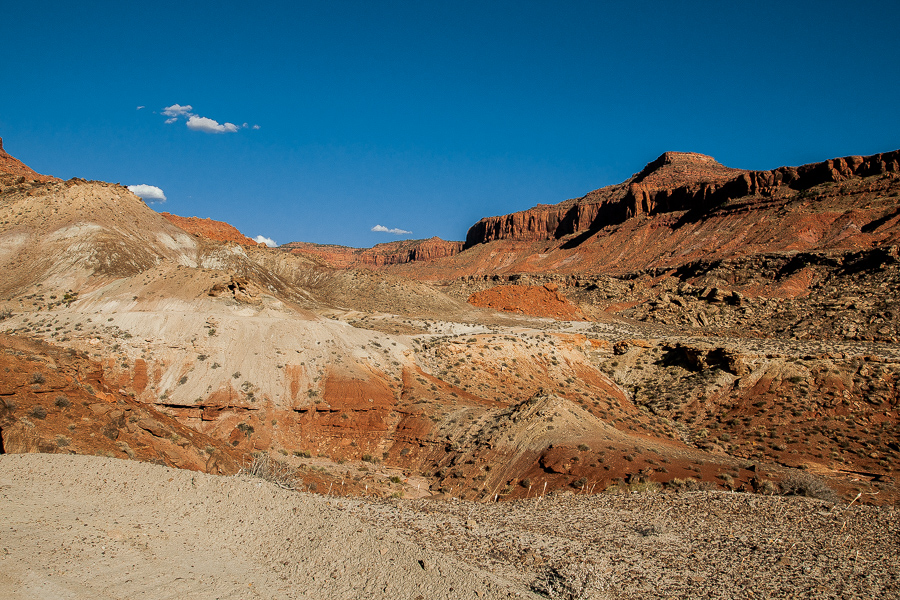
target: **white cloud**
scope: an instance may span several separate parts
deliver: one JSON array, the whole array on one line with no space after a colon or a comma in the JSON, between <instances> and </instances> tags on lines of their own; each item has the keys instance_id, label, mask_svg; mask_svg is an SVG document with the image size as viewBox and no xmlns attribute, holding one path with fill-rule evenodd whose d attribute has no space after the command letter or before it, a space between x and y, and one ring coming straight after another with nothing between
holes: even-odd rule
<instances>
[{"instance_id":1,"label":"white cloud","mask_svg":"<svg viewBox=\"0 0 900 600\"><path fill-rule=\"evenodd\" d=\"M257 235L254 239L257 243L265 243L268 247L273 248L277 247L277 243L273 239L265 237L261 235Z\"/></svg>"},{"instance_id":2,"label":"white cloud","mask_svg":"<svg viewBox=\"0 0 900 600\"><path fill-rule=\"evenodd\" d=\"M185 118L187 127L192 130L208 133L231 133L239 131L240 128L248 128L250 124L244 123L240 126L227 122L221 124L217 121L213 119L201 116L193 112L193 105L184 105L174 104L164 108L161 114L169 118L165 120L165 124L171 124L176 122L181 118ZM254 125L252 129L259 129L259 125Z\"/></svg>"},{"instance_id":3,"label":"white cloud","mask_svg":"<svg viewBox=\"0 0 900 600\"><path fill-rule=\"evenodd\" d=\"M195 115L191 115L187 122L187 127L192 130L210 133L225 133L238 131L238 127L231 123L220 124L215 120Z\"/></svg>"},{"instance_id":4,"label":"white cloud","mask_svg":"<svg viewBox=\"0 0 900 600\"><path fill-rule=\"evenodd\" d=\"M376 232L380 232L389 233L397 235L411 234L413 232L397 228L390 228L390 229L379 224L373 227L370 231Z\"/></svg>"},{"instance_id":5,"label":"white cloud","mask_svg":"<svg viewBox=\"0 0 900 600\"><path fill-rule=\"evenodd\" d=\"M177 103L167 107L163 111L163 115L176 118L180 116L191 116L192 107L193 106L189 105L182 106Z\"/></svg>"},{"instance_id":6,"label":"white cloud","mask_svg":"<svg viewBox=\"0 0 900 600\"><path fill-rule=\"evenodd\" d=\"M146 107L143 105L139 105L141 106L137 106L136 110L140 110Z\"/></svg>"},{"instance_id":7,"label":"white cloud","mask_svg":"<svg viewBox=\"0 0 900 600\"><path fill-rule=\"evenodd\" d=\"M141 184L137 185L126 186L131 192L145 200L148 200L158 202L165 202L166 200L165 194L161 188L150 185Z\"/></svg>"}]
</instances>

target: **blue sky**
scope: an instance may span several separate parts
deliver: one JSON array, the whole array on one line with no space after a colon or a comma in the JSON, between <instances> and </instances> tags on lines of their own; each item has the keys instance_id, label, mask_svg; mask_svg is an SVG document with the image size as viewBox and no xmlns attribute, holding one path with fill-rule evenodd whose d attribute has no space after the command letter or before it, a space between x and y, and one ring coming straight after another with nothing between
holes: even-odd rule
<instances>
[{"instance_id":1,"label":"blue sky","mask_svg":"<svg viewBox=\"0 0 900 600\"><path fill-rule=\"evenodd\" d=\"M729 166L759 170L900 148L900 3L794 2L443 2L217 2L201 3L43 2L39 0L6 4L0 28L4 57L0 64L0 133L6 150L41 173L159 187L168 199L154 209L227 221L251 237L363 246L404 238L462 239L478 218L561 201L625 179L666 150L708 153ZM169 124L165 108L190 105ZM376 225L410 234L371 231Z\"/></svg>"}]
</instances>

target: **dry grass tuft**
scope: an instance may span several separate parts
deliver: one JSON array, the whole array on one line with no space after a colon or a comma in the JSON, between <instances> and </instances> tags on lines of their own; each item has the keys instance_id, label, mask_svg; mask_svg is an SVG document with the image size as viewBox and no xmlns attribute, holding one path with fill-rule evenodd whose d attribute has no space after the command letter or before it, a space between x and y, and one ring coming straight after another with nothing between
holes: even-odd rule
<instances>
[{"instance_id":1,"label":"dry grass tuft","mask_svg":"<svg viewBox=\"0 0 900 600\"><path fill-rule=\"evenodd\" d=\"M802 496L819 499L835 503L839 502L839 497L835 491L826 485L824 481L812 474L797 470L791 470L784 477L779 484L779 488L782 495L789 496Z\"/></svg>"},{"instance_id":2,"label":"dry grass tuft","mask_svg":"<svg viewBox=\"0 0 900 600\"><path fill-rule=\"evenodd\" d=\"M294 471L288 464L272 459L267 453L259 452L254 454L252 459L249 464L245 466L240 470L239 474L262 479L270 482L284 489L296 490L296 479L294 475Z\"/></svg>"}]
</instances>

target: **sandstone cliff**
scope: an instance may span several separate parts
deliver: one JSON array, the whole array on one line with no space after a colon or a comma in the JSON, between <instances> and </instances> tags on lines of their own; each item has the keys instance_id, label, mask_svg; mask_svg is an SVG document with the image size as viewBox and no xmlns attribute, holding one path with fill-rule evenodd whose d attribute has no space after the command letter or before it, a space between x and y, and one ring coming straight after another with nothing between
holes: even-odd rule
<instances>
[{"instance_id":1,"label":"sandstone cliff","mask_svg":"<svg viewBox=\"0 0 900 600\"><path fill-rule=\"evenodd\" d=\"M437 237L422 240L407 240L378 244L371 248L356 248L334 245L323 245L301 242L287 243L284 247L289 248L291 253L312 256L321 259L328 265L338 268L367 267L377 267L415 262L426 262L455 255L463 249L463 242L443 240Z\"/></svg>"},{"instance_id":2,"label":"sandstone cliff","mask_svg":"<svg viewBox=\"0 0 900 600\"><path fill-rule=\"evenodd\" d=\"M543 205L507 215L483 218L468 231L465 248L497 240L530 241L557 239L575 233L597 231L606 226L619 224L633 217L683 211L705 211L740 198L755 197L760 201L780 195L801 192L820 184L889 173L900 173L900 150L866 157L852 156L795 167L782 167L768 171L749 171L724 167L709 156L693 153L666 152L624 183L595 190L582 197L553 205Z\"/></svg>"}]
</instances>

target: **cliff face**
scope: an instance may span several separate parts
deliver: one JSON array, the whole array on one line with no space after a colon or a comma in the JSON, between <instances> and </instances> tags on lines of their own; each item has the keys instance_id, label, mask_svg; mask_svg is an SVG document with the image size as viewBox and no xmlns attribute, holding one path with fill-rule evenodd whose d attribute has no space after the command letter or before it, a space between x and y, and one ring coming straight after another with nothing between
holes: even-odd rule
<instances>
[{"instance_id":1,"label":"cliff face","mask_svg":"<svg viewBox=\"0 0 900 600\"><path fill-rule=\"evenodd\" d=\"M599 230L606 226L619 224L633 217L681 211L705 211L739 198L756 197L761 200L803 191L821 184L900 171L900 150L866 157L852 156L796 167L782 167L768 171L747 171L725 167L708 156L692 153L665 153L624 183L599 189L580 198L553 205L542 205L512 214L481 219L468 231L465 248L496 240L531 241L558 239L574 233Z\"/></svg>"},{"instance_id":2,"label":"cliff face","mask_svg":"<svg viewBox=\"0 0 900 600\"><path fill-rule=\"evenodd\" d=\"M338 268L367 267L377 267L415 262L428 262L455 255L463 249L463 242L443 240L437 237L423 240L408 240L386 243L363 249L332 245L323 245L301 242L294 242L284 245L294 254L310 255L319 258L331 266Z\"/></svg>"}]
</instances>

